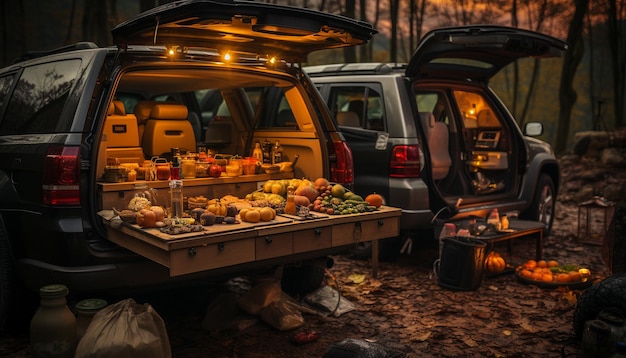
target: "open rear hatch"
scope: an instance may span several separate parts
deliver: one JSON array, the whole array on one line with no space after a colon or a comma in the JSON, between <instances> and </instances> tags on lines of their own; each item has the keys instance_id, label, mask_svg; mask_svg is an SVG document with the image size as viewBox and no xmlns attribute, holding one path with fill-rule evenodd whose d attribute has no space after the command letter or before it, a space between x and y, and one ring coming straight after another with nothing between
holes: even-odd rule
<instances>
[{"instance_id":1,"label":"open rear hatch","mask_svg":"<svg viewBox=\"0 0 626 358\"><path fill-rule=\"evenodd\" d=\"M222 0L191 0L172 2L143 13L115 27L112 31L114 41L118 46L147 45L177 46L181 48L203 48L221 51L227 51L265 56L276 56L289 62L303 62L308 54L316 50L338 48L366 43L376 32L370 24L341 16L324 13L304 8L300 8L248 1Z\"/></svg>"}]
</instances>

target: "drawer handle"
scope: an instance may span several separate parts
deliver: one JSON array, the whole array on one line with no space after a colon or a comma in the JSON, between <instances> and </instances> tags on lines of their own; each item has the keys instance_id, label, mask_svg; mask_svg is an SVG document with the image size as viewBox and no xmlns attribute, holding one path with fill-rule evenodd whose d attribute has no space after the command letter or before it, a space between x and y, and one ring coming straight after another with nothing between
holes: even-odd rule
<instances>
[{"instance_id":1,"label":"drawer handle","mask_svg":"<svg viewBox=\"0 0 626 358\"><path fill-rule=\"evenodd\" d=\"M193 257L194 256L197 254L196 250L193 246L192 248L189 248L188 252L189 256Z\"/></svg>"},{"instance_id":2,"label":"drawer handle","mask_svg":"<svg viewBox=\"0 0 626 358\"><path fill-rule=\"evenodd\" d=\"M217 246L219 251L224 251L225 247L225 244L223 243L218 243Z\"/></svg>"},{"instance_id":3,"label":"drawer handle","mask_svg":"<svg viewBox=\"0 0 626 358\"><path fill-rule=\"evenodd\" d=\"M379 226L383 226L384 225L384 221L382 219L378 219L378 224Z\"/></svg>"},{"instance_id":4,"label":"drawer handle","mask_svg":"<svg viewBox=\"0 0 626 358\"><path fill-rule=\"evenodd\" d=\"M318 229L315 229L314 233L316 236L320 236L321 234L321 229L317 228Z\"/></svg>"},{"instance_id":5,"label":"drawer handle","mask_svg":"<svg viewBox=\"0 0 626 358\"><path fill-rule=\"evenodd\" d=\"M265 238L265 242L268 244L271 244L273 240L272 239L270 236L266 236Z\"/></svg>"}]
</instances>

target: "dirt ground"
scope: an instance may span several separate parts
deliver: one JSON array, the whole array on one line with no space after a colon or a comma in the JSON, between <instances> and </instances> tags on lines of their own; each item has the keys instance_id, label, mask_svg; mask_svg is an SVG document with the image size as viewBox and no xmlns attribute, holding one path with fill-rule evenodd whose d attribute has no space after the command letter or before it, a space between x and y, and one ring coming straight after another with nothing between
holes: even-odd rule
<instances>
[{"instance_id":1,"label":"dirt ground","mask_svg":"<svg viewBox=\"0 0 626 358\"><path fill-rule=\"evenodd\" d=\"M138 302L152 304L165 321L174 357L322 357L332 345L348 338L377 344L409 357L577 357L580 345L573 337L572 319L577 297L584 291L565 288L548 289L521 283L513 273L484 278L478 289L469 291L453 291L440 287L432 272L432 264L438 255L436 242L432 240L427 244L415 243L411 255L403 255L392 261L380 262L378 279L372 278L370 261L351 260L344 256L334 256L335 264L329 271L328 285L340 291L343 298L354 304L354 310L338 316L303 313L304 325L296 330L280 331L269 326L254 316L239 316L231 322L239 331L207 331L207 310L213 300L227 289L222 285L165 292L133 298ZM591 269L593 283L611 274L601 257L601 246L580 243L577 238L577 206L571 195L583 183L573 184L581 163L564 167L566 183L557 203L555 224L552 234L544 239L544 258L566 264L577 264ZM0 338L0 356L29 357L27 332L18 332L12 336ZM510 265L515 266L534 256L534 240L519 239L513 244L513 256L507 258ZM291 342L291 336L301 330L312 330L320 336L316 341L300 345ZM626 176L621 172L603 176L613 181L626 182ZM496 246L496 251L505 252L505 247ZM596 185L604 185L595 178Z\"/></svg>"}]
</instances>

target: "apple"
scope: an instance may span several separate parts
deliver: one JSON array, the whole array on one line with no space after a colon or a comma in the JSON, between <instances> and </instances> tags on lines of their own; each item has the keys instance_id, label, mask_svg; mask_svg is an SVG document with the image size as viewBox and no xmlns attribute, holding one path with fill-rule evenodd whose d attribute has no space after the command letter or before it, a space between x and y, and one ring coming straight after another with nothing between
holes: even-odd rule
<instances>
[{"instance_id":1,"label":"apple","mask_svg":"<svg viewBox=\"0 0 626 358\"><path fill-rule=\"evenodd\" d=\"M209 175L212 177L217 178L221 176L222 171L222 167L219 165L215 163L209 167Z\"/></svg>"}]
</instances>

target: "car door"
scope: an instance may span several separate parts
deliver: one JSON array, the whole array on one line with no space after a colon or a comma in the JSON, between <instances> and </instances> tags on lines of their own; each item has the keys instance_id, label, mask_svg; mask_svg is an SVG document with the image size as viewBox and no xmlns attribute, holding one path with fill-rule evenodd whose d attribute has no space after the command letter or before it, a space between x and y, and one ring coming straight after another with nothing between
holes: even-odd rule
<instances>
[{"instance_id":1,"label":"car door","mask_svg":"<svg viewBox=\"0 0 626 358\"><path fill-rule=\"evenodd\" d=\"M451 83L458 88L473 88L485 104L491 103L491 107L485 105L483 113L472 113L473 117L491 118L493 125L485 124L477 129L476 138L467 136L468 125L461 120L465 111L478 110L482 108L464 108L465 104L458 96L451 96L451 101L457 102L457 132L453 133L458 145L450 154L457 163L466 163L461 166L455 166L454 171L465 171L472 162L476 163L484 158L505 153L506 157L498 168L511 171L508 175L504 172L491 184L498 185L500 181L508 183L508 189L499 190L505 195L510 194L519 186L512 176L516 176L526 154L521 132L505 109L500 107L500 102L488 88L488 81L504 67L520 58L533 56L539 58L560 56L567 48L567 43L550 36L522 29L499 26L488 26L476 25L435 29L425 35L420 42L406 69L406 75L412 82L415 91L420 87L421 80L426 80L430 83ZM468 177L466 181L474 192L468 198L466 189L458 195L446 195L446 191L439 191L433 175L424 177L429 187L431 210L436 213L446 206L449 213L456 213L460 202L464 197L475 202L487 202L486 195L494 194L485 190L482 196L476 189L476 185L480 185L480 178ZM427 162L427 170L434 172L435 168L432 160ZM427 128L422 124L422 134L427 138ZM508 146L501 144L502 139L509 139ZM476 142L483 147L475 151ZM473 141L468 151L468 141ZM504 133L508 136L500 138Z\"/></svg>"}]
</instances>

